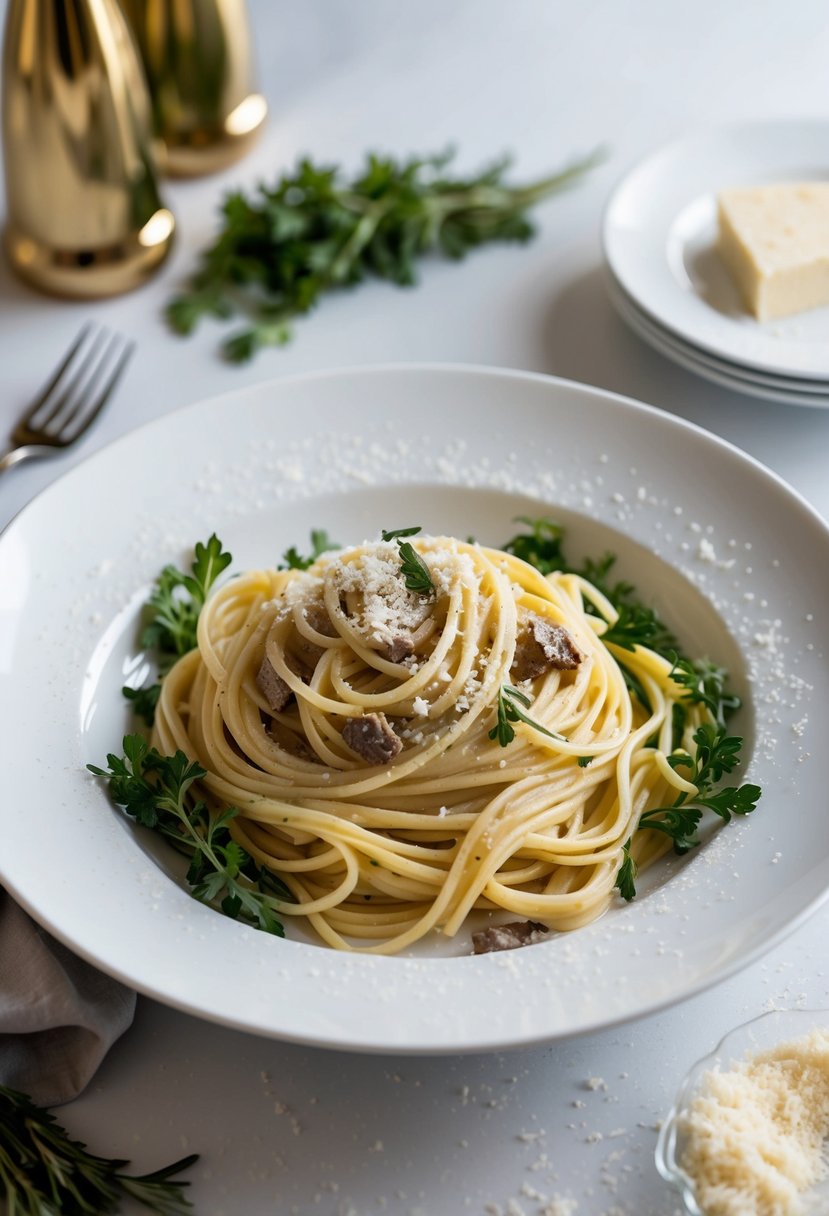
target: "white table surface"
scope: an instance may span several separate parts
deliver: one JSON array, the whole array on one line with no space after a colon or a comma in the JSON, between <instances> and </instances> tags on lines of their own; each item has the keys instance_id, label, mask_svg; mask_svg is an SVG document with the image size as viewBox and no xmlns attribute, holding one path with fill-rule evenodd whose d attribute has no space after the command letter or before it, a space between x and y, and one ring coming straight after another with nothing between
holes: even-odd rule
<instances>
[{"instance_id":1,"label":"white table surface","mask_svg":"<svg viewBox=\"0 0 829 1216\"><path fill-rule=\"evenodd\" d=\"M702 124L754 117L829 115L829 17L821 0L776 5L748 0L672 5L650 0L514 0L426 0L401 6L383 0L250 0L271 116L266 135L246 160L222 176L165 187L180 226L175 255L151 285L130 296L87 307L38 297L0 268L0 424L6 428L87 316L104 319L138 341L137 355L117 398L92 435L70 455L13 469L0 484L0 525L75 462L137 425L200 398L285 373L381 361L444 360L524 368L583 381L645 400L709 428L762 460L829 516L829 412L759 402L717 388L671 364L632 335L612 310L603 287L598 235L603 206L614 183L642 154ZM678 1207L653 1167L655 1127L685 1069L732 1025L771 1007L828 1004L826 907L759 963L679 1007L619 1028L528 1051L451 1059L366 1057L279 1044L223 1029L140 998L135 1025L113 1049L85 1095L59 1112L63 1122L101 1154L130 1156L137 1168L153 1168L191 1150L202 1155L191 1176L199 1215L448 1216L466 1212L506 1216L664 1216ZM472 168L506 150L515 153L515 178L539 174L603 143L611 156L582 186L538 209L539 235L528 247L497 246L473 255L462 265L428 264L416 291L372 284L323 304L286 350L267 352L243 369L224 365L215 355L220 329L208 323L190 341L166 331L160 309L213 231L216 207L226 187L272 179L301 153L355 167L365 150L432 151L456 144L462 166Z\"/></svg>"}]
</instances>

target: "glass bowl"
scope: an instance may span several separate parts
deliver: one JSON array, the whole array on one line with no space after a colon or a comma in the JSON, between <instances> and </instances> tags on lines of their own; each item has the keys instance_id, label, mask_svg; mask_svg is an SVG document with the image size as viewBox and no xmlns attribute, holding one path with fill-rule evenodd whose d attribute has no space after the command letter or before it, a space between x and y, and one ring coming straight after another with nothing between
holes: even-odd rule
<instances>
[{"instance_id":1,"label":"glass bowl","mask_svg":"<svg viewBox=\"0 0 829 1216\"><path fill-rule=\"evenodd\" d=\"M695 1181L679 1165L685 1143L679 1120L700 1091L705 1074L717 1068L724 1071L748 1056L773 1047L779 1043L804 1037L817 1028L829 1033L829 1010L825 1009L772 1010L729 1031L711 1052L697 1061L688 1072L681 1084L675 1101L660 1129L655 1152L656 1167L661 1176L677 1190L689 1216L706 1216L695 1197ZM825 1178L800 1197L804 1210L816 1214L829 1212L829 1178Z\"/></svg>"}]
</instances>

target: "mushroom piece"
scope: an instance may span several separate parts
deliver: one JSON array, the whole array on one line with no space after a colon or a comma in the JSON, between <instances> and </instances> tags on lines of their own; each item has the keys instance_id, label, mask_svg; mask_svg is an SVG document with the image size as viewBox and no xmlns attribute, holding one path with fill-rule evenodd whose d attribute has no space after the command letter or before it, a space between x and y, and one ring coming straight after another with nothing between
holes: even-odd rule
<instances>
[{"instance_id":1,"label":"mushroom piece","mask_svg":"<svg viewBox=\"0 0 829 1216\"><path fill-rule=\"evenodd\" d=\"M391 727L383 713L369 713L360 717L348 718L342 733L343 740L349 748L370 764L388 764L402 750L403 742Z\"/></svg>"},{"instance_id":2,"label":"mushroom piece","mask_svg":"<svg viewBox=\"0 0 829 1216\"><path fill-rule=\"evenodd\" d=\"M525 622L525 628L519 636L511 668L512 678L517 682L535 678L551 669L572 670L579 666L584 657L570 633L563 627L533 613L528 613Z\"/></svg>"},{"instance_id":3,"label":"mushroom piece","mask_svg":"<svg viewBox=\"0 0 829 1216\"><path fill-rule=\"evenodd\" d=\"M472 934L473 952L477 954L514 949L541 941L550 932L542 922L531 921L512 922L487 928Z\"/></svg>"},{"instance_id":4,"label":"mushroom piece","mask_svg":"<svg viewBox=\"0 0 829 1216\"><path fill-rule=\"evenodd\" d=\"M382 657L393 663L399 663L415 653L415 645L413 640L410 636L396 635L384 642L377 648Z\"/></svg>"},{"instance_id":5,"label":"mushroom piece","mask_svg":"<svg viewBox=\"0 0 829 1216\"><path fill-rule=\"evenodd\" d=\"M293 691L283 678L277 673L266 656L262 662L256 677L257 686L267 702L272 712L277 713L284 709L293 695Z\"/></svg>"}]
</instances>

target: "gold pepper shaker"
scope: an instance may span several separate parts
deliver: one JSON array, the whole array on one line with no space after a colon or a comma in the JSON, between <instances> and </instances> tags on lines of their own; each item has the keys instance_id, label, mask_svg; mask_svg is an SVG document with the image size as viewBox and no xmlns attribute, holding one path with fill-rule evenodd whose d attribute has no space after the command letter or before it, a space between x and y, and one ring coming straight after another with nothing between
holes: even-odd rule
<instances>
[{"instance_id":1,"label":"gold pepper shaker","mask_svg":"<svg viewBox=\"0 0 829 1216\"><path fill-rule=\"evenodd\" d=\"M137 287L161 264L169 250L175 226L173 215L160 201L155 178L155 149L148 90L133 38L116 0L9 0L4 38L2 116L8 219L5 234L6 251L15 270L33 285L52 294L71 297L107 296Z\"/></svg>"},{"instance_id":2,"label":"gold pepper shaker","mask_svg":"<svg viewBox=\"0 0 829 1216\"><path fill-rule=\"evenodd\" d=\"M166 147L165 169L175 176L194 176L221 170L245 153L262 128L268 110L264 96L256 89L250 26L245 0L121 0L142 54L153 103L156 131Z\"/></svg>"}]
</instances>

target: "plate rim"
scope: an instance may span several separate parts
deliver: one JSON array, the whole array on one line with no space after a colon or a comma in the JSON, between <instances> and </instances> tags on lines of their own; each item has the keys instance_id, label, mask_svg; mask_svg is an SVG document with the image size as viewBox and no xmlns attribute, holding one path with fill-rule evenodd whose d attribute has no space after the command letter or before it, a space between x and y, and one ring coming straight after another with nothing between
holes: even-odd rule
<instances>
[{"instance_id":1,"label":"plate rim","mask_svg":"<svg viewBox=\"0 0 829 1216\"><path fill-rule=\"evenodd\" d=\"M618 315L636 336L663 357L678 366L720 387L756 401L787 405L809 409L829 409L829 383L825 395L802 392L743 378L696 356L695 348L686 345L670 331L662 328L630 300L621 296L622 289L616 283L608 287L608 295Z\"/></svg>"}]
</instances>

